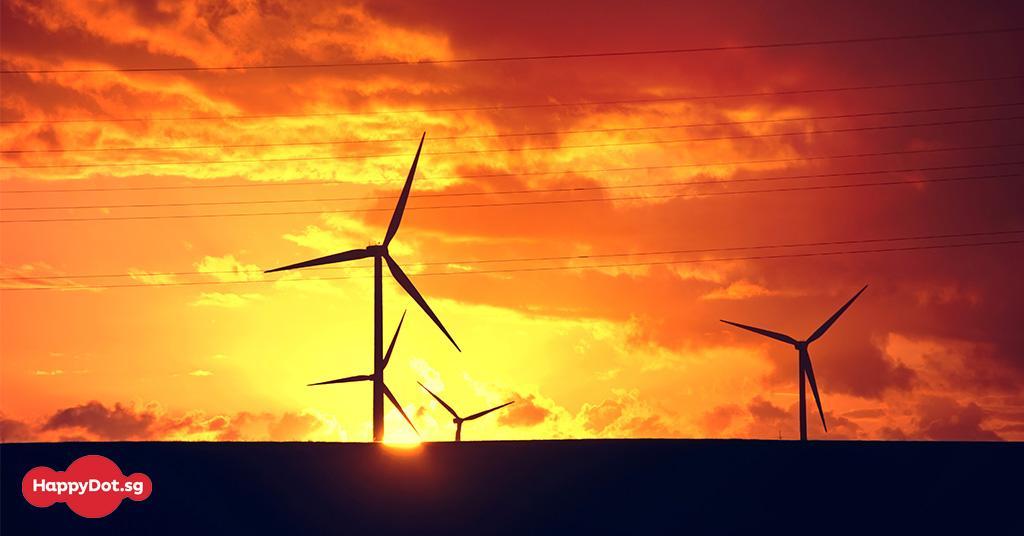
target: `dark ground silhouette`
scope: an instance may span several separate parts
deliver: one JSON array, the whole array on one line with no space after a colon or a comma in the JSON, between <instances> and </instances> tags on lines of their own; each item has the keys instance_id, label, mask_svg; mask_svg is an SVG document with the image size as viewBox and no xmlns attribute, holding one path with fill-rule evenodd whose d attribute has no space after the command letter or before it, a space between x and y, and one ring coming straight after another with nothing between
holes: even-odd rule
<instances>
[{"instance_id":1,"label":"dark ground silhouette","mask_svg":"<svg viewBox=\"0 0 1024 536\"><path fill-rule=\"evenodd\" d=\"M685 440L560 441L436 443L409 452L375 444L294 443L96 443L8 444L0 446L2 493L0 531L4 534L76 534L331 533L335 534L432 533L650 532L661 533L850 533L888 534L900 529L913 533L1021 533L1020 491L1024 467L1024 443L821 442ZM19 492L21 479L33 466L46 465L58 470L85 454L102 454L114 460L126 474L143 471L153 479L153 494L144 502L125 501L112 515L98 520L79 518L61 503L42 510L28 505Z\"/></svg>"}]
</instances>

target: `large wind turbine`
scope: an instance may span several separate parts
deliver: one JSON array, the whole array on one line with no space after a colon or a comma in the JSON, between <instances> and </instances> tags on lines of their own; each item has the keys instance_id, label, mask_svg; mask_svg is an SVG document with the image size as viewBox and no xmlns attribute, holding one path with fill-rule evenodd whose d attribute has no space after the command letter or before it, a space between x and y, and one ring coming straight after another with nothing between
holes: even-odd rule
<instances>
[{"instance_id":1,"label":"large wind turbine","mask_svg":"<svg viewBox=\"0 0 1024 536\"><path fill-rule=\"evenodd\" d=\"M443 406L453 417L453 421L456 425L455 442L461 442L461 433L463 422L473 420L514 403L514 400L463 418L459 416L455 410L437 395L424 385L418 382L423 389L425 390Z\"/></svg>"},{"instance_id":2,"label":"large wind turbine","mask_svg":"<svg viewBox=\"0 0 1024 536\"><path fill-rule=\"evenodd\" d=\"M370 375L359 375L310 384L307 386L314 386L363 381L373 381L376 390L376 386L379 385L384 394L392 403L413 429L418 435L418 431L397 400L385 383L383 379L383 371L389 362L405 317L404 311L402 317L397 327L392 340L384 357L380 371Z\"/></svg>"},{"instance_id":3,"label":"large wind turbine","mask_svg":"<svg viewBox=\"0 0 1024 536\"><path fill-rule=\"evenodd\" d=\"M794 346L798 352L799 358L799 400L800 440L807 441L806 404L806 394L805 379L809 381L823 426L827 433L827 428L808 349L810 344L821 337L832 325L866 289L867 284L805 340L801 341L784 334L725 320L720 321Z\"/></svg>"},{"instance_id":4,"label":"large wind turbine","mask_svg":"<svg viewBox=\"0 0 1024 536\"><path fill-rule=\"evenodd\" d=\"M384 408L383 399L386 391L383 382L383 366L385 362L383 348L382 262L386 262L393 277L420 306L458 350L461 351L457 344L405 273L389 254L388 247L398 230L407 203L425 136L425 132L420 143L382 244L370 245L365 248L351 250L273 269L266 271L267 273L349 261L372 257L374 261L374 328L373 419L373 441L383 441L384 429Z\"/></svg>"}]
</instances>

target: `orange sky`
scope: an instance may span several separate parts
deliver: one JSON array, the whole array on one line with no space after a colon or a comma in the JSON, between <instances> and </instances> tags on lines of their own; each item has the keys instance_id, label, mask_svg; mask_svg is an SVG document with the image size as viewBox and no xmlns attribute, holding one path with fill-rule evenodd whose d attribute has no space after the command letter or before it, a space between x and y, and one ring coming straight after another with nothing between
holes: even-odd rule
<instances>
[{"instance_id":1,"label":"orange sky","mask_svg":"<svg viewBox=\"0 0 1024 536\"><path fill-rule=\"evenodd\" d=\"M912 439L1024 439L1024 374L1019 243L863 254L718 261L714 259L1019 240L1019 234L761 249L727 248L1024 230L1019 158L1022 81L1020 71L1021 32L935 39L605 58L305 69L1 74L0 267L0 404L3 440L130 439L369 440L370 384L307 388L306 383L372 371L372 280L369 260L330 270L261 275L263 269L380 241L421 131L428 135L416 182L393 252L464 350L460 355L391 279L385 281L385 338L409 308L387 382L428 440L449 440L454 428L444 410L415 384L421 380L466 414L514 399L511 408L465 425L466 440L577 437L797 437L795 351L719 323L721 317L806 337L862 285L871 287L811 351L830 429L826 437L810 407L810 437ZM15 71L437 60L773 43L1000 28L1023 15L1015 4L912 4L718 3L713 7L600 3L499 5L305 2L91 2L10 0L0 6L2 69ZM749 94L770 95L585 106L511 106ZM391 441L414 437L390 406L385 419ZM899 87L809 93L803 90L892 84ZM806 187L879 182L908 184L810 190ZM912 86L905 83L968 79L983 81ZM171 120L95 121L104 118L180 118ZM713 251L651 255L635 254L696 249ZM570 260L550 257L634 254ZM718 126L627 129L712 123Z\"/></svg>"}]
</instances>

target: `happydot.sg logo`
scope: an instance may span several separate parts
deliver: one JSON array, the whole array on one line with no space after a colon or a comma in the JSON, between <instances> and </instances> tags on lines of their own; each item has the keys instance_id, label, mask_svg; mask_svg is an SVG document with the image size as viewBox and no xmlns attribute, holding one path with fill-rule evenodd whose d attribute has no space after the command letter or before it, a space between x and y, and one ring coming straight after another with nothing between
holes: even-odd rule
<instances>
[{"instance_id":1,"label":"happydot.sg logo","mask_svg":"<svg viewBox=\"0 0 1024 536\"><path fill-rule=\"evenodd\" d=\"M108 515L118 508L124 498L141 501L149 497L152 491L152 483L149 477L141 472L126 477L113 461L101 455L87 455L76 460L63 472L42 466L31 469L22 480L22 492L28 503L44 509L58 502L65 502L71 510L83 517L98 518Z\"/></svg>"}]
</instances>

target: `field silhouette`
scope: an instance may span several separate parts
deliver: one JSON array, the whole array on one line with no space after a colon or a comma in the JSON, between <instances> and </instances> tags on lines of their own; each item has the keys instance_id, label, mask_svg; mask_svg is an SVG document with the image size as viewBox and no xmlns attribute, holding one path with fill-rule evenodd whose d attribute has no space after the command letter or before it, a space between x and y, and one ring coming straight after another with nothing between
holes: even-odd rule
<instances>
[{"instance_id":1,"label":"field silhouette","mask_svg":"<svg viewBox=\"0 0 1024 536\"><path fill-rule=\"evenodd\" d=\"M344 534L417 533L637 533L707 533L852 532L890 533L896 530L983 533L994 528L1007 535L1024 526L1018 505L1024 447L1018 443L972 443L704 440L571 440L449 443L427 443L409 450L369 443L72 443L2 445L2 533L7 534L101 534L303 532ZM144 502L125 501L112 515L101 519L80 519L61 503L41 510L26 503L19 491L21 478L34 466L46 465L59 470L85 454L101 454L114 460L125 472L144 472L153 480L153 494Z\"/></svg>"}]
</instances>

